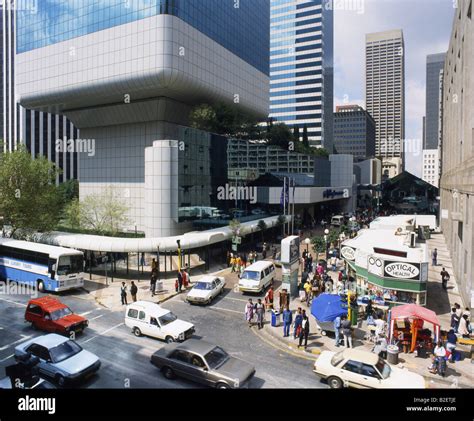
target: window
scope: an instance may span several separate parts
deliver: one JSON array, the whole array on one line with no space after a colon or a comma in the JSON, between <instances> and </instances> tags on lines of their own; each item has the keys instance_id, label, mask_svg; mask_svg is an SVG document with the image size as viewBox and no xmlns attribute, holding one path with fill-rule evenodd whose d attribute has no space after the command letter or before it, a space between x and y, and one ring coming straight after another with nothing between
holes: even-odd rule
<instances>
[{"instance_id":1,"label":"window","mask_svg":"<svg viewBox=\"0 0 474 421\"><path fill-rule=\"evenodd\" d=\"M191 363L192 365L197 367L202 368L206 367L206 366L204 362L201 357L197 355L193 355L191 358Z\"/></svg>"},{"instance_id":2,"label":"window","mask_svg":"<svg viewBox=\"0 0 474 421\"><path fill-rule=\"evenodd\" d=\"M190 355L188 352L181 350L176 350L171 354L170 358L184 363L190 363Z\"/></svg>"},{"instance_id":3,"label":"window","mask_svg":"<svg viewBox=\"0 0 474 421\"><path fill-rule=\"evenodd\" d=\"M366 364L362 364L362 375L369 376L375 378L380 378L380 376L374 367L370 365Z\"/></svg>"},{"instance_id":4,"label":"window","mask_svg":"<svg viewBox=\"0 0 474 421\"><path fill-rule=\"evenodd\" d=\"M150 324L156 326L158 326L159 327L157 319L153 317L151 317L150 320Z\"/></svg>"},{"instance_id":5,"label":"window","mask_svg":"<svg viewBox=\"0 0 474 421\"><path fill-rule=\"evenodd\" d=\"M343 369L354 373L361 374L362 363L356 361L350 360L344 364Z\"/></svg>"},{"instance_id":6,"label":"window","mask_svg":"<svg viewBox=\"0 0 474 421\"><path fill-rule=\"evenodd\" d=\"M135 320L138 316L138 310L134 309L129 309L128 313L128 317L133 318L135 318Z\"/></svg>"},{"instance_id":7,"label":"window","mask_svg":"<svg viewBox=\"0 0 474 421\"><path fill-rule=\"evenodd\" d=\"M42 346L41 346L37 344L32 344L25 350L35 356L36 356L41 359L47 361L51 358L50 357L48 350Z\"/></svg>"},{"instance_id":8,"label":"window","mask_svg":"<svg viewBox=\"0 0 474 421\"><path fill-rule=\"evenodd\" d=\"M139 314L139 320L144 320L146 315L145 316L145 312L144 311L140 311Z\"/></svg>"},{"instance_id":9,"label":"window","mask_svg":"<svg viewBox=\"0 0 474 421\"><path fill-rule=\"evenodd\" d=\"M42 314L42 310L40 306L33 304L31 304L28 308L28 312L33 314L40 315Z\"/></svg>"}]
</instances>

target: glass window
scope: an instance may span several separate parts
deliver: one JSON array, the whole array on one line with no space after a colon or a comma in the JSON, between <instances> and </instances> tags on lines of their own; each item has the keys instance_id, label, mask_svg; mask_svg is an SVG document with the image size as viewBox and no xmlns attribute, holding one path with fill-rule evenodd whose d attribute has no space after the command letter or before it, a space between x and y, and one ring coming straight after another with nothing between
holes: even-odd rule
<instances>
[{"instance_id":1,"label":"glass window","mask_svg":"<svg viewBox=\"0 0 474 421\"><path fill-rule=\"evenodd\" d=\"M34 304L30 304L28 308L28 312L36 315L40 315L42 314L42 310L40 306Z\"/></svg>"},{"instance_id":2,"label":"glass window","mask_svg":"<svg viewBox=\"0 0 474 421\"><path fill-rule=\"evenodd\" d=\"M138 316L138 310L134 309L129 309L128 313L128 317L135 318L139 317Z\"/></svg>"},{"instance_id":3,"label":"glass window","mask_svg":"<svg viewBox=\"0 0 474 421\"><path fill-rule=\"evenodd\" d=\"M66 275L70 274L79 273L83 271L83 255L67 255L65 256L60 256L57 268L57 275Z\"/></svg>"},{"instance_id":4,"label":"glass window","mask_svg":"<svg viewBox=\"0 0 474 421\"><path fill-rule=\"evenodd\" d=\"M140 311L139 314L139 320L144 320L146 315L145 316L145 312L144 311Z\"/></svg>"},{"instance_id":5,"label":"glass window","mask_svg":"<svg viewBox=\"0 0 474 421\"><path fill-rule=\"evenodd\" d=\"M192 355L187 352L182 350L175 350L170 356L170 358L178 361L186 363L190 363L190 358L191 356Z\"/></svg>"},{"instance_id":6,"label":"glass window","mask_svg":"<svg viewBox=\"0 0 474 421\"><path fill-rule=\"evenodd\" d=\"M226 362L230 357L229 356L223 349L219 347L216 347L204 356L207 363L211 369L216 369Z\"/></svg>"},{"instance_id":7,"label":"glass window","mask_svg":"<svg viewBox=\"0 0 474 421\"><path fill-rule=\"evenodd\" d=\"M361 374L367 376L369 376L375 378L380 378L380 376L375 367L367 364L362 364L362 370Z\"/></svg>"},{"instance_id":8,"label":"glass window","mask_svg":"<svg viewBox=\"0 0 474 421\"><path fill-rule=\"evenodd\" d=\"M58 363L72 357L82 351L82 348L75 342L70 340L55 347L50 350L51 358L54 363Z\"/></svg>"},{"instance_id":9,"label":"glass window","mask_svg":"<svg viewBox=\"0 0 474 421\"><path fill-rule=\"evenodd\" d=\"M350 360L344 364L343 369L354 373L361 374L362 363L356 361Z\"/></svg>"},{"instance_id":10,"label":"glass window","mask_svg":"<svg viewBox=\"0 0 474 421\"><path fill-rule=\"evenodd\" d=\"M69 315L73 314L73 312L67 307L51 312L51 318L53 321L58 320Z\"/></svg>"},{"instance_id":11,"label":"glass window","mask_svg":"<svg viewBox=\"0 0 474 421\"><path fill-rule=\"evenodd\" d=\"M171 312L168 313L164 315L159 318L159 322L161 326L164 326L176 320L177 320L177 316L175 315Z\"/></svg>"}]
</instances>

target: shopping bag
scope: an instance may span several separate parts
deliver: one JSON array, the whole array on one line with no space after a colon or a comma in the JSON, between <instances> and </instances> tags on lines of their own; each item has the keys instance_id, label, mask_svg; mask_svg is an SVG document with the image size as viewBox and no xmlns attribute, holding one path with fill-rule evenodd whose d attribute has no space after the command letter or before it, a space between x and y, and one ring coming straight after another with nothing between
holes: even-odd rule
<instances>
[{"instance_id":1,"label":"shopping bag","mask_svg":"<svg viewBox=\"0 0 474 421\"><path fill-rule=\"evenodd\" d=\"M305 299L305 294L304 290L300 290L299 293L299 295L300 301L304 301Z\"/></svg>"}]
</instances>

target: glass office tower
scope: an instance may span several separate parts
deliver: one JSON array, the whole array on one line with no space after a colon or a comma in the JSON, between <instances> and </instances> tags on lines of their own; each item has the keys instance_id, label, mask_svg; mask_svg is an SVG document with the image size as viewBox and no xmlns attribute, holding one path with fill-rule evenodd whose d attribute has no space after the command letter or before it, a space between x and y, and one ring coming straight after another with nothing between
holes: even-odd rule
<instances>
[{"instance_id":1,"label":"glass office tower","mask_svg":"<svg viewBox=\"0 0 474 421\"><path fill-rule=\"evenodd\" d=\"M271 0L270 45L270 118L283 122L292 127L298 126L301 137L304 127L307 127L308 138L312 146L323 146L332 154L333 136L333 11L321 0L309 0L305 2L293 0Z\"/></svg>"}]
</instances>

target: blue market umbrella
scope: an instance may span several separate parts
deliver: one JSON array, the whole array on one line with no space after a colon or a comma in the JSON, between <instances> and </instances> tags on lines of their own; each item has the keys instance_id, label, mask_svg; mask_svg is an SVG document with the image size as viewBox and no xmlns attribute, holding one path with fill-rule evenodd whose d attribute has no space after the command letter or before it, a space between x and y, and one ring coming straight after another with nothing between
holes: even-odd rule
<instances>
[{"instance_id":1,"label":"blue market umbrella","mask_svg":"<svg viewBox=\"0 0 474 421\"><path fill-rule=\"evenodd\" d=\"M347 315L347 304L343 302L340 296L336 294L328 294L324 293L313 299L311 309L311 314L315 317L317 321L322 322L329 322L333 321L338 316Z\"/></svg>"}]
</instances>

